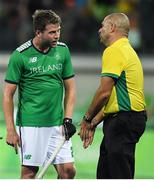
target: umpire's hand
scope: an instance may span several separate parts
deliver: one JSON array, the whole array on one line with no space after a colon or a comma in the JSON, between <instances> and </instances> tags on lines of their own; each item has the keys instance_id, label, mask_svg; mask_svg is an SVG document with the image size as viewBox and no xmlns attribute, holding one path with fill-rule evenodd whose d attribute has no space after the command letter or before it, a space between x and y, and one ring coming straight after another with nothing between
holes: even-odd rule
<instances>
[{"instance_id":1,"label":"umpire's hand","mask_svg":"<svg viewBox=\"0 0 154 180\"><path fill-rule=\"evenodd\" d=\"M68 139L71 138L76 132L76 128L72 123L72 119L70 118L64 118L63 123L65 136L66 140L70 140Z\"/></svg>"}]
</instances>

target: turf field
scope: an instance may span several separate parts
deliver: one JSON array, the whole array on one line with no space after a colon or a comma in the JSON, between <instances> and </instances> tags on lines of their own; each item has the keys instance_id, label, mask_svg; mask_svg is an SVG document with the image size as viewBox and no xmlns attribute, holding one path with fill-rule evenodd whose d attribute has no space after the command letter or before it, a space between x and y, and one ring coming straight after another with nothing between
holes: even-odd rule
<instances>
[{"instance_id":1,"label":"turf field","mask_svg":"<svg viewBox=\"0 0 154 180\"><path fill-rule=\"evenodd\" d=\"M97 161L98 160L99 146L102 136L102 132L100 128L96 132L94 141L92 145L87 149L85 151L82 147L82 144L77 134L73 137L73 143L74 153L76 168L77 171L76 178L81 179L94 179L95 177ZM142 178L146 179L150 178L154 178L154 147L152 141L153 143L154 135L154 131L148 130L147 129L137 146L136 157L136 178ZM4 139L0 141L0 178L3 179L19 178L20 170L20 166L19 159L18 155L15 154L14 149L6 145L5 141ZM50 168L47 173L45 177L46 178L56 178L56 174L54 169ZM5 136L4 123L0 123L0 131L1 135Z\"/></svg>"}]
</instances>

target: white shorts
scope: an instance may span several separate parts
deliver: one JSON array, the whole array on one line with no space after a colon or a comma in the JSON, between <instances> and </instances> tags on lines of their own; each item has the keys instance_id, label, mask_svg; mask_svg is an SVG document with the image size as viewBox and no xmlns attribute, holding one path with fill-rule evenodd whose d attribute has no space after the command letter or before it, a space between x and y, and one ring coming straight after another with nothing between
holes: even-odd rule
<instances>
[{"instance_id":1,"label":"white shorts","mask_svg":"<svg viewBox=\"0 0 154 180\"><path fill-rule=\"evenodd\" d=\"M19 149L20 156L22 163L22 165L35 166L42 166L45 161L49 158L49 154L52 155L52 154L61 140L62 136L62 126L54 126L52 127L17 127L17 131L21 138L21 146ZM67 141L66 141L53 161L52 164L61 164L65 163L74 162L73 154L72 149L72 145L71 140Z\"/></svg>"}]
</instances>

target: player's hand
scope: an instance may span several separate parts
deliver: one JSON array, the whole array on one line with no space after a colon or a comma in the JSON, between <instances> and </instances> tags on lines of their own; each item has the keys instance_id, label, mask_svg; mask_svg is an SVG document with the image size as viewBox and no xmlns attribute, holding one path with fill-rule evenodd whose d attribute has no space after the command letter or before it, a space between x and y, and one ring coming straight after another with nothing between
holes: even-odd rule
<instances>
[{"instance_id":1,"label":"player's hand","mask_svg":"<svg viewBox=\"0 0 154 180\"><path fill-rule=\"evenodd\" d=\"M68 139L71 138L76 132L76 128L72 123L72 119L68 118L64 118L63 123L65 136L66 140L70 140Z\"/></svg>"},{"instance_id":2,"label":"player's hand","mask_svg":"<svg viewBox=\"0 0 154 180\"><path fill-rule=\"evenodd\" d=\"M14 147L16 154L18 153L18 146L20 146L20 139L16 131L14 130L10 131L7 132L6 143L11 146Z\"/></svg>"}]
</instances>

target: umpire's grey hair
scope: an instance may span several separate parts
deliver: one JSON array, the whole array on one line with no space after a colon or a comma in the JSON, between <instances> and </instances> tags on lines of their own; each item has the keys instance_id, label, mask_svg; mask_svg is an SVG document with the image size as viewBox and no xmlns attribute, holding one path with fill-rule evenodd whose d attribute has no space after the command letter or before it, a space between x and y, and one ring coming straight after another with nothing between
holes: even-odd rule
<instances>
[{"instance_id":1,"label":"umpire's grey hair","mask_svg":"<svg viewBox=\"0 0 154 180\"><path fill-rule=\"evenodd\" d=\"M108 19L114 24L116 25L117 30L124 34L126 36L128 36L130 28L130 23L129 19L127 15L123 13L113 13L109 15L108 14L107 19Z\"/></svg>"}]
</instances>

